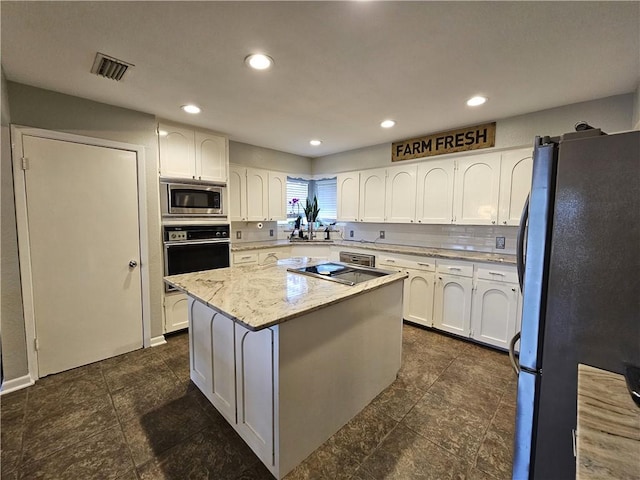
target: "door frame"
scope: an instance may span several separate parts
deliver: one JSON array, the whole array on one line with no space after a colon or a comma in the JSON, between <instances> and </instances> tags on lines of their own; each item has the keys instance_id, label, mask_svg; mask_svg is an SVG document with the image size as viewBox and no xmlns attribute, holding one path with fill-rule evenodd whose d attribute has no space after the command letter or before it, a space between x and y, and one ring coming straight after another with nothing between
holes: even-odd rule
<instances>
[{"instance_id":1,"label":"door frame","mask_svg":"<svg viewBox=\"0 0 640 480\"><path fill-rule=\"evenodd\" d=\"M143 343L144 348L151 346L150 292L149 273L149 251L145 172L145 161L144 146L49 130L16 125L11 125L11 140L16 222L18 237L19 259L25 328L28 373L33 383L39 378L38 367L38 355L35 344L36 335L29 232L28 224L25 177L22 173L23 144L22 137L29 136L114 149L130 151L136 154L139 232Z\"/></svg>"}]
</instances>

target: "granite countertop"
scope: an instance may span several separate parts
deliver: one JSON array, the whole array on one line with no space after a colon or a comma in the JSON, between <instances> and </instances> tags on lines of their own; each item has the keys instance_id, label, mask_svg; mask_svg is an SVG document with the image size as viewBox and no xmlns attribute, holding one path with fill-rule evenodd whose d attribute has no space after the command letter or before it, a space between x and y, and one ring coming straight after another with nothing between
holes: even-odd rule
<instances>
[{"instance_id":1,"label":"granite countertop","mask_svg":"<svg viewBox=\"0 0 640 480\"><path fill-rule=\"evenodd\" d=\"M633 401L626 386L624 376L582 364L578 364L578 399L576 479L590 479L638 479L640 474L640 409Z\"/></svg>"},{"instance_id":2,"label":"granite countertop","mask_svg":"<svg viewBox=\"0 0 640 480\"><path fill-rule=\"evenodd\" d=\"M176 275L164 277L169 283L184 292L243 325L250 330L260 330L292 319L310 312L397 281L402 281L407 275L403 273L394 273L352 286L289 272L286 268L296 268L319 263L305 257L295 257L264 266L249 265Z\"/></svg>"},{"instance_id":3,"label":"granite countertop","mask_svg":"<svg viewBox=\"0 0 640 480\"><path fill-rule=\"evenodd\" d=\"M292 245L335 245L347 248L365 249L380 252L403 254L444 259L488 262L512 265L516 265L516 255L500 254L458 250L415 246L409 246L379 243L342 240L332 240L328 241L324 240L302 241L277 240L273 241L253 242L247 243L231 244L231 252L268 248L286 247Z\"/></svg>"}]
</instances>

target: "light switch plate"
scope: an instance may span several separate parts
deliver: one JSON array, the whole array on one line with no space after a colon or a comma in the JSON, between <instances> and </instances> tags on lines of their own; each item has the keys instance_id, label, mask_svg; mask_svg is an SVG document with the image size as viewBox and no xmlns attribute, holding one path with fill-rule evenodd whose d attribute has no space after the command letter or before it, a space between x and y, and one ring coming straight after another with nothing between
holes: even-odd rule
<instances>
[{"instance_id":1,"label":"light switch plate","mask_svg":"<svg viewBox=\"0 0 640 480\"><path fill-rule=\"evenodd\" d=\"M379 238L381 239L385 239L385 231L383 230L382 229L379 233Z\"/></svg>"},{"instance_id":2,"label":"light switch plate","mask_svg":"<svg viewBox=\"0 0 640 480\"><path fill-rule=\"evenodd\" d=\"M354 231L352 230L351 231L350 229L349 236L351 239L354 235Z\"/></svg>"},{"instance_id":3,"label":"light switch plate","mask_svg":"<svg viewBox=\"0 0 640 480\"><path fill-rule=\"evenodd\" d=\"M270 237L273 237L274 235L274 230L272 229L270 229L269 232Z\"/></svg>"},{"instance_id":4,"label":"light switch plate","mask_svg":"<svg viewBox=\"0 0 640 480\"><path fill-rule=\"evenodd\" d=\"M495 248L498 249L505 249L505 237L496 237L496 244Z\"/></svg>"},{"instance_id":5,"label":"light switch plate","mask_svg":"<svg viewBox=\"0 0 640 480\"><path fill-rule=\"evenodd\" d=\"M241 239L242 237L242 232L240 231L236 231L236 239Z\"/></svg>"}]
</instances>

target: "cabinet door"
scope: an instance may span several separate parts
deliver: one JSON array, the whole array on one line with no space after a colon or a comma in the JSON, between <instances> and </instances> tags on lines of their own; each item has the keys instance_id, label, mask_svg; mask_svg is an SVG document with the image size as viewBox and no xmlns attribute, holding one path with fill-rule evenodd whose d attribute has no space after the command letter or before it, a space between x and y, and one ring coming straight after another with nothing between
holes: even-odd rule
<instances>
[{"instance_id":1,"label":"cabinet door","mask_svg":"<svg viewBox=\"0 0 640 480\"><path fill-rule=\"evenodd\" d=\"M516 332L518 297L518 289L517 285L499 282L494 282L483 280L478 280L474 291L472 307L471 337L476 340L508 350L509 343Z\"/></svg>"},{"instance_id":2,"label":"cabinet door","mask_svg":"<svg viewBox=\"0 0 640 480\"><path fill-rule=\"evenodd\" d=\"M337 175L337 213L338 221L351 222L358 221L359 207L359 198L360 178L358 172L344 173Z\"/></svg>"},{"instance_id":3,"label":"cabinet door","mask_svg":"<svg viewBox=\"0 0 640 480\"><path fill-rule=\"evenodd\" d=\"M188 300L189 316L190 368L190 375L191 379L208 399L213 402L213 386L212 381L213 377L212 358L212 322L215 312L202 303L195 301L189 297Z\"/></svg>"},{"instance_id":4,"label":"cabinet door","mask_svg":"<svg viewBox=\"0 0 640 480\"><path fill-rule=\"evenodd\" d=\"M416 198L416 185L417 165L403 167L395 167L387 169L386 186L386 199L385 204L386 212L385 216L387 222L400 223L411 223L415 221Z\"/></svg>"},{"instance_id":5,"label":"cabinet door","mask_svg":"<svg viewBox=\"0 0 640 480\"><path fill-rule=\"evenodd\" d=\"M196 176L201 180L227 183L227 165L228 161L227 148L227 141L224 137L207 134L195 131L195 148Z\"/></svg>"},{"instance_id":6,"label":"cabinet door","mask_svg":"<svg viewBox=\"0 0 640 480\"><path fill-rule=\"evenodd\" d=\"M165 124L159 124L159 129L168 133L159 137L160 177L196 179L194 144L194 131L189 129L179 127Z\"/></svg>"},{"instance_id":7,"label":"cabinet door","mask_svg":"<svg viewBox=\"0 0 640 480\"><path fill-rule=\"evenodd\" d=\"M405 281L404 285L403 314L404 319L418 324L431 327L433 324L433 306L435 279L435 274L413 270L407 270L409 276Z\"/></svg>"},{"instance_id":8,"label":"cabinet door","mask_svg":"<svg viewBox=\"0 0 640 480\"><path fill-rule=\"evenodd\" d=\"M519 223L524 203L531 187L533 160L531 147L502 153L501 161L500 188L499 211L499 223L502 225L519 225Z\"/></svg>"},{"instance_id":9,"label":"cabinet door","mask_svg":"<svg viewBox=\"0 0 640 480\"><path fill-rule=\"evenodd\" d=\"M228 210L231 221L247 221L247 199L246 168L234 165L230 165L229 172L228 192L229 204Z\"/></svg>"},{"instance_id":10,"label":"cabinet door","mask_svg":"<svg viewBox=\"0 0 640 480\"><path fill-rule=\"evenodd\" d=\"M188 298L186 294L180 293L170 293L165 295L164 301L165 323L164 333L168 333L183 329L188 328Z\"/></svg>"},{"instance_id":11,"label":"cabinet door","mask_svg":"<svg viewBox=\"0 0 640 480\"><path fill-rule=\"evenodd\" d=\"M212 354L212 390L210 400L232 425L236 423L236 394L235 371L235 322L216 311L211 322Z\"/></svg>"},{"instance_id":12,"label":"cabinet door","mask_svg":"<svg viewBox=\"0 0 640 480\"><path fill-rule=\"evenodd\" d=\"M434 327L457 335L468 337L470 332L471 303L472 295L472 279L470 278L447 275L439 275L436 282L434 298Z\"/></svg>"},{"instance_id":13,"label":"cabinet door","mask_svg":"<svg viewBox=\"0 0 640 480\"><path fill-rule=\"evenodd\" d=\"M286 209L287 203L286 199L287 183L287 178L286 174L274 172L268 172L268 215L270 221L285 220L287 219L287 214Z\"/></svg>"},{"instance_id":14,"label":"cabinet door","mask_svg":"<svg viewBox=\"0 0 640 480\"><path fill-rule=\"evenodd\" d=\"M454 165L453 160L430 160L422 163L418 166L417 173L417 192L416 219L418 223L437 224L450 224L453 220Z\"/></svg>"},{"instance_id":15,"label":"cabinet door","mask_svg":"<svg viewBox=\"0 0 640 480\"><path fill-rule=\"evenodd\" d=\"M267 464L274 465L274 384L275 380L273 366L273 331L269 328L257 331L250 331L236 323L236 334L237 398L238 402L237 415L237 431L257 455Z\"/></svg>"},{"instance_id":16,"label":"cabinet door","mask_svg":"<svg viewBox=\"0 0 640 480\"><path fill-rule=\"evenodd\" d=\"M377 169L373 170L368 170L360 172L360 188L359 211L359 220L365 222L385 222L386 169Z\"/></svg>"},{"instance_id":17,"label":"cabinet door","mask_svg":"<svg viewBox=\"0 0 640 480\"><path fill-rule=\"evenodd\" d=\"M267 170L247 168L246 173L247 209L247 219L250 221L266 221L268 218L268 206L269 202L268 191L268 183L269 179Z\"/></svg>"},{"instance_id":18,"label":"cabinet door","mask_svg":"<svg viewBox=\"0 0 640 480\"><path fill-rule=\"evenodd\" d=\"M500 171L500 153L489 153L491 154L478 155L457 160L458 166L455 177L454 202L454 223L459 224L492 225L497 224L497 217Z\"/></svg>"}]
</instances>

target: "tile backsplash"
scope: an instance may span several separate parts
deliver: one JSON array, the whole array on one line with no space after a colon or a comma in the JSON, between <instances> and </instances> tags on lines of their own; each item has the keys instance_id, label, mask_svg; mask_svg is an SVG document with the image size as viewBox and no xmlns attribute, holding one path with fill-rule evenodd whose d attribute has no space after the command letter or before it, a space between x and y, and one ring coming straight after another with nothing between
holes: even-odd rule
<instances>
[{"instance_id":1,"label":"tile backsplash","mask_svg":"<svg viewBox=\"0 0 640 480\"><path fill-rule=\"evenodd\" d=\"M433 225L374 223L338 223L331 237L336 240L348 240L405 245L506 254L516 254L517 227L495 226L447 225ZM232 243L240 243L287 239L291 233L289 225L275 222L262 222L263 226L260 230L257 222L232 222ZM496 237L505 237L504 249L496 249ZM385 239L378 239L381 230L385 231ZM239 230L242 234L242 239L237 239L236 234ZM348 235L352 229L354 233L352 238ZM270 230L274 230L274 236L270 237ZM318 235L324 235L322 228Z\"/></svg>"}]
</instances>

